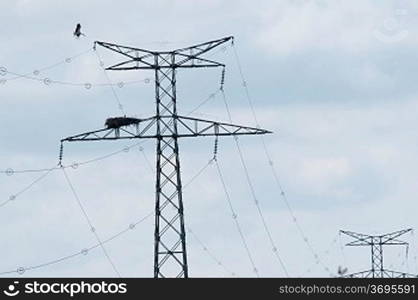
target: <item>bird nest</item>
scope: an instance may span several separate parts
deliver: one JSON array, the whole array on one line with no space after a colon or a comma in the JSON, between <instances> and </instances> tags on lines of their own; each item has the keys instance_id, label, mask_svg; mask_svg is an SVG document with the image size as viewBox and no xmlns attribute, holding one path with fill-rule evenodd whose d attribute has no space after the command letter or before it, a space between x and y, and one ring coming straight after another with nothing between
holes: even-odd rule
<instances>
[{"instance_id":1,"label":"bird nest","mask_svg":"<svg viewBox=\"0 0 418 300\"><path fill-rule=\"evenodd\" d=\"M128 126L138 124L140 121L140 119L128 117L112 117L114 118L110 118L106 119L105 126L108 128L119 128L123 126Z\"/></svg>"}]
</instances>

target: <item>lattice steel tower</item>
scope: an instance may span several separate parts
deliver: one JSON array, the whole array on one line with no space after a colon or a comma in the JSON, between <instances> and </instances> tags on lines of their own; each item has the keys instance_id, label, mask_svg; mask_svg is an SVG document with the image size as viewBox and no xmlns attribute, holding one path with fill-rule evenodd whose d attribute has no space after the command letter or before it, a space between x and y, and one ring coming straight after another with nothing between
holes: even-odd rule
<instances>
[{"instance_id":1,"label":"lattice steel tower","mask_svg":"<svg viewBox=\"0 0 418 300\"><path fill-rule=\"evenodd\" d=\"M371 269L365 271L349 274L344 277L378 278L410 277L418 277L415 275L386 269L384 268L383 255L383 246L398 245L408 246L407 242L399 240L397 238L413 230L411 229L406 229L382 235L369 235L341 230L340 233L353 237L355 240L345 245L348 246L370 246L371 250Z\"/></svg>"},{"instance_id":2,"label":"lattice steel tower","mask_svg":"<svg viewBox=\"0 0 418 300\"><path fill-rule=\"evenodd\" d=\"M155 88L156 112L155 116L143 119L138 119L122 117L109 119L106 123L107 128L88 132L65 138L61 142L131 139L140 139L151 138L156 139L156 190L155 213L154 256L154 277L188 277L188 270L181 180L178 138L187 137L212 136L227 136L265 134L270 132L262 129L200 119L178 115L177 108L176 85L176 73L179 69L192 68L225 67L224 64L205 58L204 54L217 47L229 41L233 42L233 36L211 41L171 51L154 51L124 46L103 42L94 43L124 56L126 60L105 69L108 70L154 70Z\"/></svg>"}]
</instances>

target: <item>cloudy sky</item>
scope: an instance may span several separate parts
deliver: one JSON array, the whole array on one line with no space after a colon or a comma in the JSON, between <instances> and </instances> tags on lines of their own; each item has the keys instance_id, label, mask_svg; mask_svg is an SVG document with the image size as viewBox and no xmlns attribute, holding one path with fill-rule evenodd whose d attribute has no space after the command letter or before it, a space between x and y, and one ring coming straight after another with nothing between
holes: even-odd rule
<instances>
[{"instance_id":1,"label":"cloudy sky","mask_svg":"<svg viewBox=\"0 0 418 300\"><path fill-rule=\"evenodd\" d=\"M152 49L170 49L231 35L235 36L235 46L260 125L275 132L264 139L296 221L292 218L274 178L259 137L242 137L239 141L257 198L276 246L290 276L329 276L341 265L353 272L369 269L369 249L340 247L351 239L338 235L340 229L376 234L417 227L418 159L417 155L418 95L414 79L418 69L418 4L413 1L369 1L285 0L238 1L214 0L98 1L7 0L0 2L0 137L1 141L0 156L0 228L2 236L0 272L5 276L18 276L16 269L24 276L117 276L100 247L84 251L97 243L61 171L17 173L21 170L49 168L57 164L60 138L102 127L106 117L123 115L119 102L127 115L141 117L153 115L154 106L152 74L147 72L103 72L100 61L106 66L120 58L102 49L92 50L94 39ZM106 241L153 211L155 145L151 140L138 146L133 142L72 143L64 147L64 164L69 165L105 156L130 146L129 151L65 170L100 238ZM215 165L211 165L184 190L186 224L194 234L187 235L190 275L202 277L255 276L230 211ZM233 138L221 138L218 158L234 208L259 275L267 277L286 275L274 254L251 194ZM103 245L121 276L153 276L153 216ZM248 103L233 48L229 44L210 57L227 64L225 91L234 123L255 126L255 120ZM178 109L186 114L219 88L220 70L182 70L178 75ZM212 158L214 139L180 140L183 182L187 183ZM385 252L386 268L418 274L416 257L418 242L415 234L407 234L404 239L410 243L408 258L403 247L393 247ZM218 93L193 114L198 117L228 121L228 115ZM78 22L82 24L86 36L76 40L71 33ZM72 255L70 259L34 269L30 268ZM110 82L125 83L121 88L100 85ZM29 74L26 79L13 74Z\"/></svg>"}]
</instances>

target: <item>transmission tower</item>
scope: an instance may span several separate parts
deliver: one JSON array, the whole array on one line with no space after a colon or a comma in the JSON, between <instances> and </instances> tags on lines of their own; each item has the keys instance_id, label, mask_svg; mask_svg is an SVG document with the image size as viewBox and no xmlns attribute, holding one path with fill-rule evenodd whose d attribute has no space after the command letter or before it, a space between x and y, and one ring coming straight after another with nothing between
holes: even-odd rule
<instances>
[{"instance_id":1,"label":"transmission tower","mask_svg":"<svg viewBox=\"0 0 418 300\"><path fill-rule=\"evenodd\" d=\"M371 269L365 271L353 273L343 277L370 278L385 278L408 277L418 277L417 275L410 274L386 269L384 268L383 253L383 246L399 245L408 247L408 243L397 238L413 230L411 229L406 229L382 235L369 235L353 232L340 230L340 233L347 235L355 239L354 241L346 244L346 246L370 246L371 250Z\"/></svg>"},{"instance_id":2,"label":"transmission tower","mask_svg":"<svg viewBox=\"0 0 418 300\"><path fill-rule=\"evenodd\" d=\"M223 68L221 86L223 86L225 65L203 57L211 50L229 41L233 42L233 36L211 41L171 51L154 51L97 41L94 46L99 45L123 56L127 59L105 69L108 70L150 70L154 71L156 112L152 117L140 119L121 117L106 120L107 128L83 133L62 139L61 146L63 142L133 139L156 139L156 185L155 208L154 259L154 277L188 277L188 271L182 190L178 139L186 137L251 135L271 133L267 130L195 118L179 115L177 111L176 82L176 74L179 69L219 67Z\"/></svg>"}]
</instances>

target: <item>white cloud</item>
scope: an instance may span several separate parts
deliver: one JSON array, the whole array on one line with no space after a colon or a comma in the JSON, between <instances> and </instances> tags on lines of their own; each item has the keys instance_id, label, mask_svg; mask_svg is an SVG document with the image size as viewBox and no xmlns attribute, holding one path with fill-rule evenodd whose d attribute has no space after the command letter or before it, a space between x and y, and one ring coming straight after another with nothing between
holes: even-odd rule
<instances>
[{"instance_id":1,"label":"white cloud","mask_svg":"<svg viewBox=\"0 0 418 300\"><path fill-rule=\"evenodd\" d=\"M315 51L360 53L392 44L408 44L411 40L406 39L409 32L406 28L406 19L408 15L414 13L414 4L408 3L401 3L394 7L388 0L378 6L372 1L278 1L269 5L269 9L262 12L259 40L259 44L269 51L288 56L300 52Z\"/></svg>"}]
</instances>

